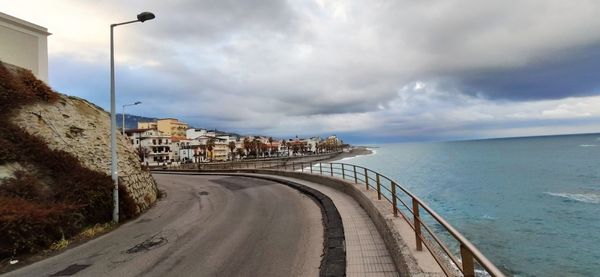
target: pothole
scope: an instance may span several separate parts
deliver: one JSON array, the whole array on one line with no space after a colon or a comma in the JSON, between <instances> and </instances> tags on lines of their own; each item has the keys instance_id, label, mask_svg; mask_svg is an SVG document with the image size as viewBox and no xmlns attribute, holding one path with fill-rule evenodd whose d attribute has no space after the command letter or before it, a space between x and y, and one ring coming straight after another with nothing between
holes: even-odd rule
<instances>
[{"instance_id":1,"label":"pothole","mask_svg":"<svg viewBox=\"0 0 600 277\"><path fill-rule=\"evenodd\" d=\"M144 251L148 251L159 247L167 243L168 241L167 239L161 236L156 236L156 235L136 245L129 249L125 251L128 254L132 254Z\"/></svg>"}]
</instances>

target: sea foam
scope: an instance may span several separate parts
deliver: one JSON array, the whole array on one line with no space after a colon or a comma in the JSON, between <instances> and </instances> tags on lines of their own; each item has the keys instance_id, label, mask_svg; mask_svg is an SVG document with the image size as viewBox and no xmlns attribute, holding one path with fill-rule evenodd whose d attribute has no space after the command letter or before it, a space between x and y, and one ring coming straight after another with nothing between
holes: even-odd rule
<instances>
[{"instance_id":1,"label":"sea foam","mask_svg":"<svg viewBox=\"0 0 600 277\"><path fill-rule=\"evenodd\" d=\"M563 193L545 192L545 194L553 196L565 198L576 201L580 202L596 204L600 204L600 194L594 193Z\"/></svg>"},{"instance_id":2,"label":"sea foam","mask_svg":"<svg viewBox=\"0 0 600 277\"><path fill-rule=\"evenodd\" d=\"M582 147L595 147L598 145L592 144L582 144L578 146Z\"/></svg>"}]
</instances>

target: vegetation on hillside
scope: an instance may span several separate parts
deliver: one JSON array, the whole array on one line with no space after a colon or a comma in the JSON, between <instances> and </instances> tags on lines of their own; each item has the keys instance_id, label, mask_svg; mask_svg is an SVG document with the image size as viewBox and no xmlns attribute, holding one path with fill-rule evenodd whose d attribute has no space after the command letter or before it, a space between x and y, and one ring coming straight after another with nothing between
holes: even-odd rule
<instances>
[{"instance_id":1,"label":"vegetation on hillside","mask_svg":"<svg viewBox=\"0 0 600 277\"><path fill-rule=\"evenodd\" d=\"M0 166L11 166L18 169L11 178L0 179L0 260L22 254L37 252L50 246L53 242L73 236L88 226L111 221L112 201L112 182L110 176L86 168L72 155L63 151L50 149L44 141L11 122L10 118L18 108L35 103L53 103L60 99L59 94L51 90L46 84L39 80L29 71L21 69L10 69L0 62ZM135 215L135 204L121 186L121 214L124 219Z\"/></svg>"}]
</instances>

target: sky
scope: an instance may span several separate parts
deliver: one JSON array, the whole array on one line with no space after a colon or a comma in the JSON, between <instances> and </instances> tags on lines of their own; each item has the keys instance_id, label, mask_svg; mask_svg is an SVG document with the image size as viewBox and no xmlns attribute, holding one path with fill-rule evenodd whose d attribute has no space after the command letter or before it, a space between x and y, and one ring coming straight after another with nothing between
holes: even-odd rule
<instances>
[{"instance_id":1,"label":"sky","mask_svg":"<svg viewBox=\"0 0 600 277\"><path fill-rule=\"evenodd\" d=\"M149 10L157 15L155 20L116 27L115 39L117 106L138 101L143 104L127 108L127 113L151 117L176 117L197 127L214 128L248 134L264 134L279 137L306 136L335 134L352 143L448 140L600 132L600 1L528 0L477 1L465 0L380 0L367 1L359 0L228 0L112 1L58 0L48 1L0 0L0 11L48 28L52 34L48 39L50 85L59 92L84 98L109 110L109 24L135 19L138 13Z\"/></svg>"}]
</instances>

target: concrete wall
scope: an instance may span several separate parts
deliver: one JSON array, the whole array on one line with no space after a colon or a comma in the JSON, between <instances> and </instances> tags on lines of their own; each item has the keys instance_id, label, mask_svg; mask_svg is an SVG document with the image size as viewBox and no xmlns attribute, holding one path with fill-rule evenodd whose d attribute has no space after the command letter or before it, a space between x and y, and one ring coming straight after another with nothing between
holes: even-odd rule
<instances>
[{"instance_id":1,"label":"concrete wall","mask_svg":"<svg viewBox=\"0 0 600 277\"><path fill-rule=\"evenodd\" d=\"M48 61L47 36L50 35L45 28L25 21L0 12L0 61L31 70L36 77L44 82L48 83Z\"/></svg>"}]
</instances>

